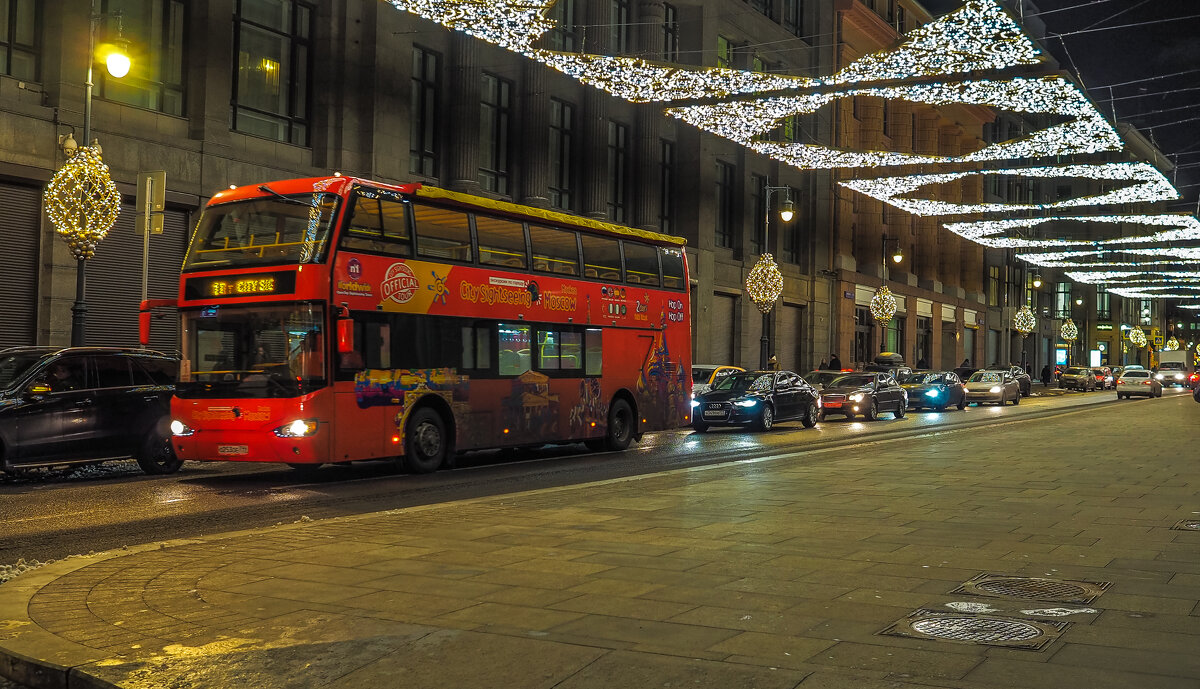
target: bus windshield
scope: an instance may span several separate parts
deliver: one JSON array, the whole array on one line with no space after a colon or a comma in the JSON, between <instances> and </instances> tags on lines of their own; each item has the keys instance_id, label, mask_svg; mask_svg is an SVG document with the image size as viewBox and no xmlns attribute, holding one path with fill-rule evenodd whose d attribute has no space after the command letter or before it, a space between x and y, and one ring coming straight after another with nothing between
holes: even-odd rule
<instances>
[{"instance_id":1,"label":"bus windshield","mask_svg":"<svg viewBox=\"0 0 1200 689\"><path fill-rule=\"evenodd\" d=\"M207 270L234 266L291 264L321 262L324 258L339 197L330 193L312 193L303 195L279 196L212 205L205 210L194 233L182 270Z\"/></svg>"},{"instance_id":2,"label":"bus windshield","mask_svg":"<svg viewBox=\"0 0 1200 689\"><path fill-rule=\"evenodd\" d=\"M177 394L182 397L294 397L323 387L327 379L323 323L323 308L319 305L298 303L285 305L215 306L182 313L184 328L183 357Z\"/></svg>"}]
</instances>

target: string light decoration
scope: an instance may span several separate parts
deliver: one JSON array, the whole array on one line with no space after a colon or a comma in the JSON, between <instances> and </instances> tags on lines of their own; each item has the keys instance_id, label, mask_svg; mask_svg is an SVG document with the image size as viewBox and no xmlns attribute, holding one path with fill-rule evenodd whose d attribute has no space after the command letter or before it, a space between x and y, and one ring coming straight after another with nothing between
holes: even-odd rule
<instances>
[{"instance_id":1,"label":"string light decoration","mask_svg":"<svg viewBox=\"0 0 1200 689\"><path fill-rule=\"evenodd\" d=\"M824 81L831 84L900 79L988 70L998 70L1020 65L1036 64L1041 61L1041 53L1007 12L995 0L969 0L962 8L939 19L917 28L905 35L905 40L899 47L860 58Z\"/></svg>"},{"instance_id":2,"label":"string light decoration","mask_svg":"<svg viewBox=\"0 0 1200 689\"><path fill-rule=\"evenodd\" d=\"M1014 315L1013 324L1015 329L1022 334L1022 337L1027 337L1037 326L1036 318L1028 305L1023 305Z\"/></svg>"},{"instance_id":3,"label":"string light decoration","mask_svg":"<svg viewBox=\"0 0 1200 689\"><path fill-rule=\"evenodd\" d=\"M764 252L758 259L747 276L746 285L747 291L752 300L762 313L768 313L782 293L784 285L784 278L772 255Z\"/></svg>"},{"instance_id":4,"label":"string light decoration","mask_svg":"<svg viewBox=\"0 0 1200 689\"><path fill-rule=\"evenodd\" d=\"M1200 265L1200 261L1183 259L1139 261L1119 260L1110 252L1088 251L1067 251L1065 252L1030 253L1017 253L1015 257L1039 267L1104 269L1150 268L1161 266L1174 267L1186 265ZM1078 259L1085 256L1097 256L1095 260L1086 261Z\"/></svg>"},{"instance_id":5,"label":"string light decoration","mask_svg":"<svg viewBox=\"0 0 1200 689\"><path fill-rule=\"evenodd\" d=\"M1200 281L1200 271L1194 272L1174 271L1150 272L1135 270L1126 271L1104 270L1096 271L1067 271L1063 274L1072 281L1089 284L1120 283L1124 285L1138 284L1144 282L1162 283L1164 278L1169 278L1173 281L1180 282L1195 282ZM1157 276L1160 280L1151 280Z\"/></svg>"},{"instance_id":6,"label":"string light decoration","mask_svg":"<svg viewBox=\"0 0 1200 689\"><path fill-rule=\"evenodd\" d=\"M1135 326L1127 332L1130 334L1128 335L1129 343L1140 349L1147 345L1147 338L1140 326Z\"/></svg>"},{"instance_id":7,"label":"string light decoration","mask_svg":"<svg viewBox=\"0 0 1200 689\"><path fill-rule=\"evenodd\" d=\"M1163 351L1175 351L1180 349L1180 342L1175 336L1171 336L1164 344Z\"/></svg>"},{"instance_id":8,"label":"string light decoration","mask_svg":"<svg viewBox=\"0 0 1200 689\"><path fill-rule=\"evenodd\" d=\"M1110 287L1108 291L1112 294L1127 298L1150 299L1189 299L1200 298L1200 292L1194 287L1183 285L1161 285L1163 286L1132 288L1127 289L1117 286ZM1173 292L1176 290L1193 290L1190 292Z\"/></svg>"},{"instance_id":9,"label":"string light decoration","mask_svg":"<svg viewBox=\"0 0 1200 689\"><path fill-rule=\"evenodd\" d=\"M556 24L544 15L556 0L386 0L397 9L419 15L452 30L457 30L485 41L524 54L532 52L532 43Z\"/></svg>"},{"instance_id":10,"label":"string light decoration","mask_svg":"<svg viewBox=\"0 0 1200 689\"><path fill-rule=\"evenodd\" d=\"M898 302L887 286L881 286L873 297L870 302L870 310L873 317L881 326L885 326L893 319L898 308Z\"/></svg>"},{"instance_id":11,"label":"string light decoration","mask_svg":"<svg viewBox=\"0 0 1200 689\"><path fill-rule=\"evenodd\" d=\"M96 146L80 147L64 164L47 185L44 195L44 206L47 216L58 234L67 244L77 260L85 260L94 257L96 245L104 239L118 217L121 199L120 194L111 178L108 166L103 162Z\"/></svg>"},{"instance_id":12,"label":"string light decoration","mask_svg":"<svg viewBox=\"0 0 1200 689\"><path fill-rule=\"evenodd\" d=\"M1069 316L1062 324L1060 328L1060 338L1069 343L1073 343L1077 339L1079 334L1078 329L1071 318Z\"/></svg>"},{"instance_id":13,"label":"string light decoration","mask_svg":"<svg viewBox=\"0 0 1200 689\"><path fill-rule=\"evenodd\" d=\"M1162 214L1155 215L1058 216L1022 219L990 220L971 222L948 223L943 226L959 236L991 248L1018 248L1084 246L1099 248L1114 245L1145 243L1161 243L1200 240L1200 220L1191 215L1181 214ZM1013 235L1016 231L1033 229L1047 223L1065 223L1069 222L1086 224L1092 238L1084 240L1048 239L1030 239ZM1145 235L1127 236L1120 235L1126 225L1141 225L1149 227L1167 227L1174 228ZM1111 238L1097 241L1094 234L1095 227L1113 224L1112 232L1117 234Z\"/></svg>"},{"instance_id":14,"label":"string light decoration","mask_svg":"<svg viewBox=\"0 0 1200 689\"><path fill-rule=\"evenodd\" d=\"M1180 194L1163 174L1149 163L1112 163L1058 166L1020 169L1006 169L902 176L842 181L841 185L918 216L927 216L1037 210L1095 205L1148 202L1178 199ZM1136 182L1131 185L1100 194L1046 203L1020 204L985 203L981 204L959 204L927 199L901 198L905 195L926 186L956 181L969 177L989 175L1034 178L1069 178Z\"/></svg>"}]
</instances>

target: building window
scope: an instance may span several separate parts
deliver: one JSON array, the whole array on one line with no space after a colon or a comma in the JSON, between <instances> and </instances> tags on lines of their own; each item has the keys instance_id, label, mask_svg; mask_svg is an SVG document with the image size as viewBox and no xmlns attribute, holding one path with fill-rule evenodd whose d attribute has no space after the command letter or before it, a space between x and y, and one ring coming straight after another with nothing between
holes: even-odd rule
<instances>
[{"instance_id":1,"label":"building window","mask_svg":"<svg viewBox=\"0 0 1200 689\"><path fill-rule=\"evenodd\" d=\"M5 74L21 80L38 81L40 49L40 28L42 24L42 9L43 3L38 0L0 0L0 74Z\"/></svg>"},{"instance_id":2,"label":"building window","mask_svg":"<svg viewBox=\"0 0 1200 689\"><path fill-rule=\"evenodd\" d=\"M1071 284L1068 282L1057 282L1055 285L1055 318L1067 318L1071 316L1072 303L1071 296Z\"/></svg>"},{"instance_id":3,"label":"building window","mask_svg":"<svg viewBox=\"0 0 1200 689\"><path fill-rule=\"evenodd\" d=\"M661 232L669 234L674 230L675 208L675 147L672 141L661 139L660 144L660 210L659 227Z\"/></svg>"},{"instance_id":4,"label":"building window","mask_svg":"<svg viewBox=\"0 0 1200 689\"><path fill-rule=\"evenodd\" d=\"M483 189L501 194L509 194L509 139L511 115L511 104L510 99L511 83L485 72L482 76L480 133L481 167L479 171L480 183Z\"/></svg>"},{"instance_id":5,"label":"building window","mask_svg":"<svg viewBox=\"0 0 1200 689\"><path fill-rule=\"evenodd\" d=\"M1141 299L1139 307L1140 323L1142 325L1147 326L1151 325L1152 319L1152 302L1148 299Z\"/></svg>"},{"instance_id":6,"label":"building window","mask_svg":"<svg viewBox=\"0 0 1200 689\"><path fill-rule=\"evenodd\" d=\"M618 223L627 223L627 207L629 180L628 169L628 126L609 120L608 127L608 138L607 157L609 186L608 195L608 214L611 221Z\"/></svg>"},{"instance_id":7,"label":"building window","mask_svg":"<svg viewBox=\"0 0 1200 689\"><path fill-rule=\"evenodd\" d=\"M750 6L758 12L768 17L774 19L772 10L773 0L748 0Z\"/></svg>"},{"instance_id":8,"label":"building window","mask_svg":"<svg viewBox=\"0 0 1200 689\"><path fill-rule=\"evenodd\" d=\"M105 70L97 70L100 76L98 91L101 98L177 116L184 115L184 34L185 8L182 0L105 0L101 11L108 16L105 27L105 40L114 40L120 30L124 37L137 41L137 52L145 56L134 61L129 75L120 79L110 78ZM119 13L120 18L113 17L113 13ZM0 0L0 9L6 3Z\"/></svg>"},{"instance_id":9,"label":"building window","mask_svg":"<svg viewBox=\"0 0 1200 689\"><path fill-rule=\"evenodd\" d=\"M800 36L804 36L803 7L803 0L783 0L783 10L782 23L785 29L795 35Z\"/></svg>"},{"instance_id":10,"label":"building window","mask_svg":"<svg viewBox=\"0 0 1200 689\"><path fill-rule=\"evenodd\" d=\"M1097 318L1100 320L1111 320L1111 306L1110 293L1103 291L1098 291L1097 296Z\"/></svg>"},{"instance_id":11,"label":"building window","mask_svg":"<svg viewBox=\"0 0 1200 689\"><path fill-rule=\"evenodd\" d=\"M557 0L552 6L546 17L554 23L554 28L548 33L548 41L550 49L564 52L575 52L578 48L579 41L578 28L576 21L576 0Z\"/></svg>"},{"instance_id":12,"label":"building window","mask_svg":"<svg viewBox=\"0 0 1200 689\"><path fill-rule=\"evenodd\" d=\"M798 218L794 217L790 222L783 222L780 218L779 225L782 241L782 252L783 261L787 263L800 264L800 223ZM791 199L796 209L804 207L797 191L788 188L780 199L780 203L787 199ZM776 214L776 218L780 217Z\"/></svg>"},{"instance_id":13,"label":"building window","mask_svg":"<svg viewBox=\"0 0 1200 689\"><path fill-rule=\"evenodd\" d=\"M551 205L569 211L573 206L573 122L574 106L558 99L551 99L550 141L549 145L551 166L549 188Z\"/></svg>"},{"instance_id":14,"label":"building window","mask_svg":"<svg viewBox=\"0 0 1200 689\"><path fill-rule=\"evenodd\" d=\"M997 266L988 266L987 300L989 306L999 306L1000 302L1000 268Z\"/></svg>"},{"instance_id":15,"label":"building window","mask_svg":"<svg viewBox=\"0 0 1200 689\"><path fill-rule=\"evenodd\" d=\"M892 136L891 127L891 107L889 101L884 100L882 110L882 132L884 136L890 137Z\"/></svg>"},{"instance_id":16,"label":"building window","mask_svg":"<svg viewBox=\"0 0 1200 689\"><path fill-rule=\"evenodd\" d=\"M734 188L735 170L733 165L719 161L716 164L716 206L715 243L716 247L732 248L734 244L734 220L735 192Z\"/></svg>"},{"instance_id":17,"label":"building window","mask_svg":"<svg viewBox=\"0 0 1200 689\"><path fill-rule=\"evenodd\" d=\"M679 58L679 34L678 11L674 4L664 3L664 22L662 28L663 47L662 45L664 61L677 62Z\"/></svg>"},{"instance_id":18,"label":"building window","mask_svg":"<svg viewBox=\"0 0 1200 689\"><path fill-rule=\"evenodd\" d=\"M754 231L752 245L752 253L757 254L766 253L765 244L766 218L768 211L765 198L766 194L767 179L764 175L752 174L750 178L750 198L753 211L753 223Z\"/></svg>"},{"instance_id":19,"label":"building window","mask_svg":"<svg viewBox=\"0 0 1200 689\"><path fill-rule=\"evenodd\" d=\"M238 0L234 23L237 60L234 87L233 128L237 131L299 145L307 145L309 137L309 84L311 77L311 63L312 5L294 0Z\"/></svg>"},{"instance_id":20,"label":"building window","mask_svg":"<svg viewBox=\"0 0 1200 689\"><path fill-rule=\"evenodd\" d=\"M413 46L413 66L410 102L410 172L434 178L437 174L436 155L438 127L440 111L438 96L440 77L440 59L438 55L419 47Z\"/></svg>"},{"instance_id":21,"label":"building window","mask_svg":"<svg viewBox=\"0 0 1200 689\"><path fill-rule=\"evenodd\" d=\"M629 52L630 46L630 0L610 0L610 47L616 54L625 54Z\"/></svg>"},{"instance_id":22,"label":"building window","mask_svg":"<svg viewBox=\"0 0 1200 689\"><path fill-rule=\"evenodd\" d=\"M1036 312L1038 307L1038 292L1036 287L1034 287L1034 273L1026 272L1025 304L1033 311Z\"/></svg>"},{"instance_id":23,"label":"building window","mask_svg":"<svg viewBox=\"0 0 1200 689\"><path fill-rule=\"evenodd\" d=\"M723 36L717 36L716 66L720 68L732 68L733 62L733 45L729 39Z\"/></svg>"}]
</instances>

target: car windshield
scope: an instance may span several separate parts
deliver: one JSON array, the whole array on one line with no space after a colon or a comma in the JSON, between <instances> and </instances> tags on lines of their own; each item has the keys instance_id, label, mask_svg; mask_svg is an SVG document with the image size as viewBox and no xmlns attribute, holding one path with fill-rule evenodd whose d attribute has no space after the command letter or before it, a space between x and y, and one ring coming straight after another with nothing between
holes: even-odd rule
<instances>
[{"instance_id":1,"label":"car windshield","mask_svg":"<svg viewBox=\"0 0 1200 689\"><path fill-rule=\"evenodd\" d=\"M177 394L182 397L294 397L322 387L326 382L325 347L323 332L323 308L309 303L272 306L213 306L183 313L183 357Z\"/></svg>"},{"instance_id":2,"label":"car windshield","mask_svg":"<svg viewBox=\"0 0 1200 689\"><path fill-rule=\"evenodd\" d=\"M1163 370L1182 371L1185 367L1182 362L1162 362L1160 365L1160 371Z\"/></svg>"},{"instance_id":3,"label":"car windshield","mask_svg":"<svg viewBox=\"0 0 1200 689\"><path fill-rule=\"evenodd\" d=\"M738 392L747 391L769 391L773 389L774 373L734 373L719 380L714 386L713 390Z\"/></svg>"},{"instance_id":4,"label":"car windshield","mask_svg":"<svg viewBox=\"0 0 1200 689\"><path fill-rule=\"evenodd\" d=\"M1065 372L1066 375L1078 375L1083 374L1087 371L1085 369L1077 368L1068 368Z\"/></svg>"},{"instance_id":5,"label":"car windshield","mask_svg":"<svg viewBox=\"0 0 1200 689\"><path fill-rule=\"evenodd\" d=\"M693 367L692 372L693 383L706 383L714 371L716 370L715 367Z\"/></svg>"},{"instance_id":6,"label":"car windshield","mask_svg":"<svg viewBox=\"0 0 1200 689\"><path fill-rule=\"evenodd\" d=\"M1135 371L1127 371L1121 375L1122 378L1145 378L1149 377L1149 373L1141 370Z\"/></svg>"},{"instance_id":7,"label":"car windshield","mask_svg":"<svg viewBox=\"0 0 1200 689\"><path fill-rule=\"evenodd\" d=\"M32 366L45 356L44 352L24 352L9 354L0 354L0 389L8 389L18 382Z\"/></svg>"},{"instance_id":8,"label":"car windshield","mask_svg":"<svg viewBox=\"0 0 1200 689\"><path fill-rule=\"evenodd\" d=\"M999 372L987 371L980 371L973 374L970 378L968 382L1001 382L1002 378L1001 374Z\"/></svg>"},{"instance_id":9,"label":"car windshield","mask_svg":"<svg viewBox=\"0 0 1200 689\"><path fill-rule=\"evenodd\" d=\"M201 270L236 266L311 263L323 260L338 202L338 196L330 193L311 193L302 195L271 197L220 204L206 208L193 235L183 266L184 270Z\"/></svg>"},{"instance_id":10,"label":"car windshield","mask_svg":"<svg viewBox=\"0 0 1200 689\"><path fill-rule=\"evenodd\" d=\"M836 379L832 383L831 387L863 387L872 385L876 378L872 375L863 375L844 375Z\"/></svg>"},{"instance_id":11,"label":"car windshield","mask_svg":"<svg viewBox=\"0 0 1200 689\"><path fill-rule=\"evenodd\" d=\"M926 373L913 376L913 379L907 382L921 384L940 384L945 383L945 373Z\"/></svg>"},{"instance_id":12,"label":"car windshield","mask_svg":"<svg viewBox=\"0 0 1200 689\"><path fill-rule=\"evenodd\" d=\"M825 371L820 370L810 372L804 375L803 379L812 385L826 385L839 378L844 376L845 374L839 371Z\"/></svg>"},{"instance_id":13,"label":"car windshield","mask_svg":"<svg viewBox=\"0 0 1200 689\"><path fill-rule=\"evenodd\" d=\"M928 372L920 371L899 371L896 375L897 382L901 384L914 384L923 382L923 380L928 374Z\"/></svg>"}]
</instances>

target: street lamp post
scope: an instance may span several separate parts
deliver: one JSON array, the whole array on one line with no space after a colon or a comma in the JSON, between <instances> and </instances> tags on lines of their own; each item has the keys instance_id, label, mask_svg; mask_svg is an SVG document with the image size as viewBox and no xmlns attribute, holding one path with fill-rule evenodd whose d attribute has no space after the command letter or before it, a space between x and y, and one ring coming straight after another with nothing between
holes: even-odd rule
<instances>
[{"instance_id":1,"label":"street lamp post","mask_svg":"<svg viewBox=\"0 0 1200 689\"><path fill-rule=\"evenodd\" d=\"M77 261L75 302L72 306L71 346L84 345L87 308L85 299L86 287L86 261L94 255L96 244L104 238L115 222L120 206L120 197L102 160L100 144L91 138L92 103L96 54L96 37L100 21L107 15L100 12L96 0L90 0L86 79L84 99L83 146L79 148L69 134L62 141L62 148L69 158L47 186L45 201L48 216L70 248ZM125 52L120 13L115 11L112 15L118 22L118 38L107 50L106 63L109 73L116 78L122 78L128 73L131 63Z\"/></svg>"},{"instance_id":2,"label":"street lamp post","mask_svg":"<svg viewBox=\"0 0 1200 689\"><path fill-rule=\"evenodd\" d=\"M895 248L890 255L893 263L900 264L904 257L899 237L890 237L884 233L881 237L881 279L885 281L891 278L888 263L889 254L888 249L889 243L894 243ZM887 351L887 329L890 325L891 317L884 321L880 321L881 333L880 352ZM902 343L898 343L897 349L903 349Z\"/></svg>"},{"instance_id":3,"label":"street lamp post","mask_svg":"<svg viewBox=\"0 0 1200 689\"><path fill-rule=\"evenodd\" d=\"M770 202L772 194L782 191L788 194L780 209L780 219L784 222L790 222L794 216L794 209L790 196L790 187L782 186L764 186L764 201L765 211L762 253L747 277L746 288L752 300L762 313L762 334L760 340L760 370L767 370L769 362L769 351L770 313L776 301L782 293L783 283L782 275L770 252L768 243L771 208Z\"/></svg>"}]
</instances>

